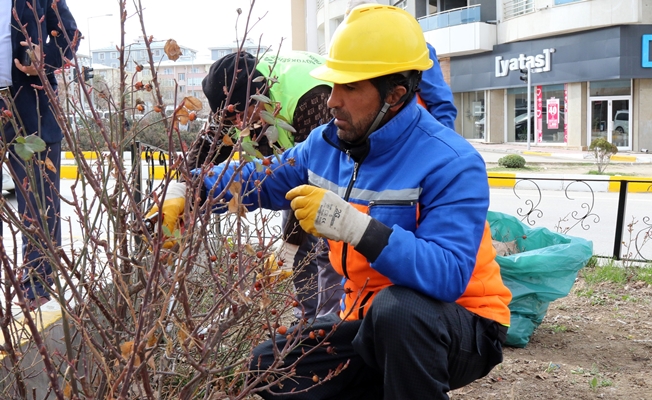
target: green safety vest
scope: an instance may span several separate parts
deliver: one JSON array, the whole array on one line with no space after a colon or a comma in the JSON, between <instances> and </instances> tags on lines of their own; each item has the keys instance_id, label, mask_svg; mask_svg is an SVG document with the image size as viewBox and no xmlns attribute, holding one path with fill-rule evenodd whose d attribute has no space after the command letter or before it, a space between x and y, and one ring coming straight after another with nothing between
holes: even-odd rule
<instances>
[{"instance_id":1,"label":"green safety vest","mask_svg":"<svg viewBox=\"0 0 652 400\"><path fill-rule=\"evenodd\" d=\"M317 54L300 51L293 51L286 53L280 54L275 64L274 63L277 58L276 54L266 55L259 59L256 69L266 77L274 77L278 82L273 84L270 89L268 95L272 101L280 103L281 107L279 114L283 117L292 125L294 112L299 100L306 92L319 85L327 85L332 87L332 83L321 81L310 76L310 72L325 62L325 58ZM281 146L286 149L294 146L294 137L290 132L277 127L279 135L278 141ZM274 69L270 72L272 65Z\"/></svg>"}]
</instances>

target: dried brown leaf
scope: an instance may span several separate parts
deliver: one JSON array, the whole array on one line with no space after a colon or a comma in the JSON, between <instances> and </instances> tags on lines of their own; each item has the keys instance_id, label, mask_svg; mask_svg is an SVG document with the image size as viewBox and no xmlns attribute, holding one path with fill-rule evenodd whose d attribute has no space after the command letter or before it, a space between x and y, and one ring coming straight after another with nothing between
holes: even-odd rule
<instances>
[{"instance_id":1,"label":"dried brown leaf","mask_svg":"<svg viewBox=\"0 0 652 400\"><path fill-rule=\"evenodd\" d=\"M164 51L170 60L175 61L182 55L182 52L176 41L173 39L168 39L164 47Z\"/></svg>"},{"instance_id":2,"label":"dried brown leaf","mask_svg":"<svg viewBox=\"0 0 652 400\"><path fill-rule=\"evenodd\" d=\"M56 173L58 171L49 157L46 157L45 162L45 164L46 168L52 172Z\"/></svg>"},{"instance_id":3,"label":"dried brown leaf","mask_svg":"<svg viewBox=\"0 0 652 400\"><path fill-rule=\"evenodd\" d=\"M228 203L228 211L231 213L237 213L239 208L239 197L238 195L234 195L230 201Z\"/></svg>"},{"instance_id":4,"label":"dried brown leaf","mask_svg":"<svg viewBox=\"0 0 652 400\"><path fill-rule=\"evenodd\" d=\"M245 252L250 256L252 256L256 254L256 252L252 246L248 243L247 243L244 248Z\"/></svg>"},{"instance_id":5,"label":"dried brown leaf","mask_svg":"<svg viewBox=\"0 0 652 400\"><path fill-rule=\"evenodd\" d=\"M222 141L225 145L229 146L233 146L234 144L234 143L231 137L227 134L225 134L222 139Z\"/></svg>"},{"instance_id":6,"label":"dried brown leaf","mask_svg":"<svg viewBox=\"0 0 652 400\"><path fill-rule=\"evenodd\" d=\"M202 103L198 98L191 96L187 96L189 97L185 97L183 103L185 108L186 108L191 111L198 111L202 109Z\"/></svg>"}]
</instances>

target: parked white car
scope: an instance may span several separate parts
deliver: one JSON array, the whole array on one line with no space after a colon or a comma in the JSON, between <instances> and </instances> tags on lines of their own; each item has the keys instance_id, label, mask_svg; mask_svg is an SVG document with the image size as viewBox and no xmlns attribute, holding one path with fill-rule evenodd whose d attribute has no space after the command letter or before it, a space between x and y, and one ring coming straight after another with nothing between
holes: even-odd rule
<instances>
[{"instance_id":1,"label":"parked white car","mask_svg":"<svg viewBox=\"0 0 652 400\"><path fill-rule=\"evenodd\" d=\"M623 134L623 133L627 134L629 127L629 110L620 110L616 112L614 119L613 129L619 133Z\"/></svg>"}]
</instances>

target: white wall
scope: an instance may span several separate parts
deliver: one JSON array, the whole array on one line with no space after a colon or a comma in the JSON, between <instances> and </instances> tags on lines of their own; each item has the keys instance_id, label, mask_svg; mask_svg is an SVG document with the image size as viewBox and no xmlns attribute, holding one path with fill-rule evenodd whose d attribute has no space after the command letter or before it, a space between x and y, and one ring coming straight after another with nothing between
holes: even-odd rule
<instances>
[{"instance_id":1,"label":"white wall","mask_svg":"<svg viewBox=\"0 0 652 400\"><path fill-rule=\"evenodd\" d=\"M424 34L427 42L434 46L439 57L446 57L466 55L489 51L492 51L493 47L496 43L496 26L480 22L464 24L426 32Z\"/></svg>"},{"instance_id":2,"label":"white wall","mask_svg":"<svg viewBox=\"0 0 652 400\"><path fill-rule=\"evenodd\" d=\"M498 6L498 14L501 20L498 26L498 43L506 43L585 30L617 25L642 23L646 20L652 19L651 12L652 0L588 0L556 6L554 4L554 0L535 0L535 12L510 19L506 21L502 20L502 1ZM643 16L644 10L647 15Z\"/></svg>"}]
</instances>

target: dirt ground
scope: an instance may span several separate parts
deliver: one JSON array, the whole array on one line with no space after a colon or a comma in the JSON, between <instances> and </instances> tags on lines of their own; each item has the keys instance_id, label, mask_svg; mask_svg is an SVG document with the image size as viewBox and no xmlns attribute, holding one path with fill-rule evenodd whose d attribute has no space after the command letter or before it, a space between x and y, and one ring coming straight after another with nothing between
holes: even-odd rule
<instances>
[{"instance_id":1,"label":"dirt ground","mask_svg":"<svg viewBox=\"0 0 652 400\"><path fill-rule=\"evenodd\" d=\"M505 348L504 361L485 377L468 386L451 392L451 399L518 399L522 400L539 399L616 399L629 400L652 399L652 286L641 282L622 285L604 283L588 286L585 282L581 275L568 296L551 303L545 318L536 330L526 348Z\"/></svg>"}]
</instances>

